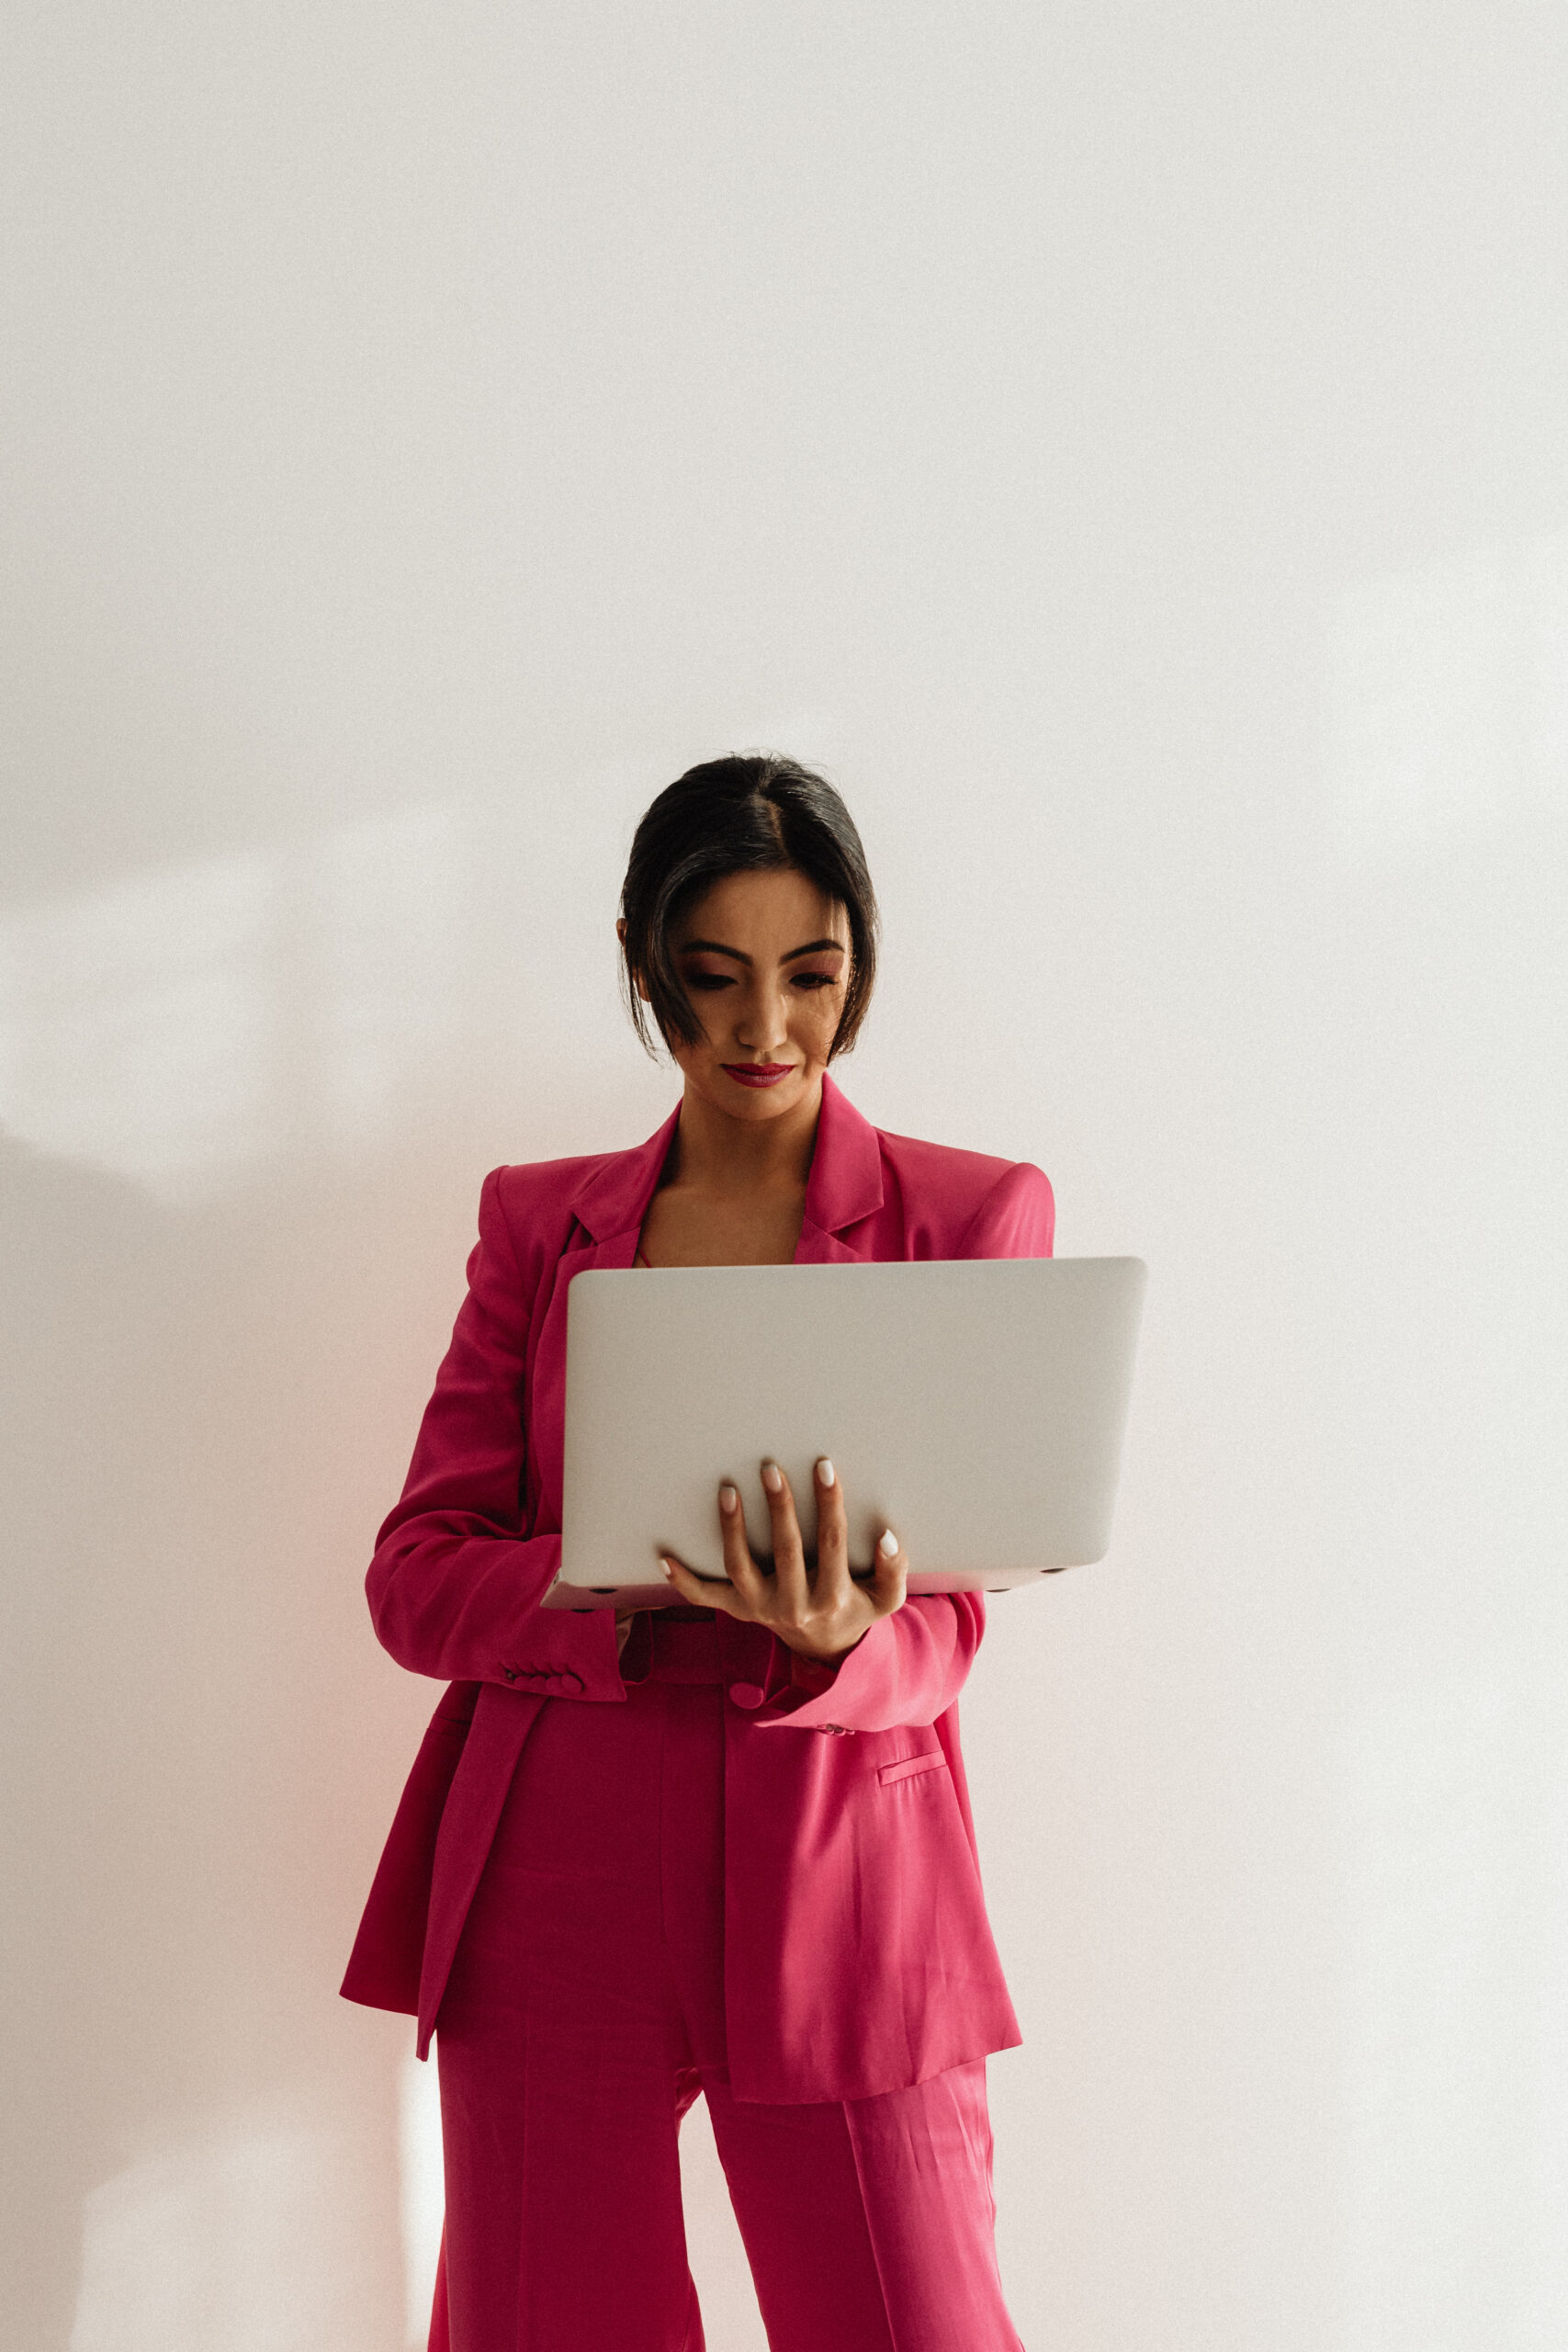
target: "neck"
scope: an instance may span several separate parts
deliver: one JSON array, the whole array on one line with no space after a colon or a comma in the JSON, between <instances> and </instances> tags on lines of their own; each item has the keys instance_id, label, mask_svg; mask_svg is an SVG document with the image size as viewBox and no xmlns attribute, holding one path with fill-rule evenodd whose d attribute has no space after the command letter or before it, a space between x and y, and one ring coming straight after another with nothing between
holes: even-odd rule
<instances>
[{"instance_id":1,"label":"neck","mask_svg":"<svg viewBox=\"0 0 1568 2352\"><path fill-rule=\"evenodd\" d=\"M739 1195L753 1192L805 1191L813 1157L821 1103L821 1080L793 1110L765 1121L742 1121L729 1116L688 1087L683 1095L674 1144L664 1179L715 1194Z\"/></svg>"}]
</instances>

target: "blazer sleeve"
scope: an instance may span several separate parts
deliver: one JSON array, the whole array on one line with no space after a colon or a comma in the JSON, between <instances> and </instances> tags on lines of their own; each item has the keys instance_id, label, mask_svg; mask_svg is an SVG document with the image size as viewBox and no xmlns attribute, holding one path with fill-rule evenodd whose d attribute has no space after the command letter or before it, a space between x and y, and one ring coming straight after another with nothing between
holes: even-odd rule
<instances>
[{"instance_id":1,"label":"blazer sleeve","mask_svg":"<svg viewBox=\"0 0 1568 2352\"><path fill-rule=\"evenodd\" d=\"M974 1592L909 1596L900 1609L874 1624L835 1669L795 1657L778 1644L765 1706L752 1718L758 1724L829 1731L871 1731L933 1724L956 1701L985 1629L984 1596ZM985 1196L951 1255L959 1259L1050 1257L1054 1243L1054 1195L1047 1177L1037 1167L1021 1162L1010 1168Z\"/></svg>"},{"instance_id":2,"label":"blazer sleeve","mask_svg":"<svg viewBox=\"0 0 1568 2352\"><path fill-rule=\"evenodd\" d=\"M446 1680L495 1681L544 1695L624 1701L612 1612L543 1611L539 1604L559 1567L560 1535L523 1535L524 1385L530 1306L501 1203L498 1170L487 1178L481 1193L478 1240L468 1264L468 1289L423 1419L402 1496L379 1530L366 1588L377 1635L400 1666Z\"/></svg>"}]
</instances>

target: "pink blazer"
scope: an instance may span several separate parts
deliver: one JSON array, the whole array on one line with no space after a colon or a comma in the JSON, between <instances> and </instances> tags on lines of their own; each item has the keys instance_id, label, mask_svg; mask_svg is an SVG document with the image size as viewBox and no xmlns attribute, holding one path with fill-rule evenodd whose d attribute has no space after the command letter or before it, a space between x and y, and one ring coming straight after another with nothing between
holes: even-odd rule
<instances>
[{"instance_id":1,"label":"pink blazer","mask_svg":"<svg viewBox=\"0 0 1568 2352\"><path fill-rule=\"evenodd\" d=\"M584 1268L629 1266L680 1114L637 1149L496 1170L485 1181L467 1295L423 1420L403 1495L380 1531L367 1585L375 1630L394 1658L412 1671L450 1679L415 1761L374 1882L343 1989L349 1999L417 2014L424 2055L461 1930L521 1750L546 1699L613 1706L627 1697L611 1613L542 1611L559 1557L568 1289ZM918 1596L871 1629L836 1672L807 1665L760 1629L719 1616L722 1655L736 1681L726 1714L726 1988L731 2084L739 2098L787 2104L881 2095L1021 2039L984 1908L958 1735L956 1701L985 1626L979 1595ZM1044 1256L1053 1247L1054 1197L1040 1170L876 1131L827 1079L796 1262Z\"/></svg>"}]
</instances>

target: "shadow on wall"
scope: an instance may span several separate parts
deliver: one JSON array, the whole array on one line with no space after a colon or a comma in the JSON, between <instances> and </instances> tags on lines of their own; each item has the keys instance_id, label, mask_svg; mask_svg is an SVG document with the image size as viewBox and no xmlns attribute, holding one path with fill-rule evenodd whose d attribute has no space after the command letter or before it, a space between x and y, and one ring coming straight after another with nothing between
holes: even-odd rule
<instances>
[{"instance_id":1,"label":"shadow on wall","mask_svg":"<svg viewBox=\"0 0 1568 2352\"><path fill-rule=\"evenodd\" d=\"M357 1573L386 1479L387 1420L373 1373L409 1293L384 1274L402 1255L394 1190L160 1208L123 1182L6 1144L0 1154L0 1276L7 1336L5 1492L12 1558L0 1741L19 1836L6 1863L8 2320L33 2352L250 2352L250 2346L388 2350L405 2332L397 2198L396 2024L343 2007L334 1991L384 1812L432 1687L400 1679L367 1643Z\"/></svg>"},{"instance_id":2,"label":"shadow on wall","mask_svg":"<svg viewBox=\"0 0 1568 2352\"><path fill-rule=\"evenodd\" d=\"M545 868L519 854L525 812L445 805L396 811L290 844L120 878L0 919L0 1302L6 1334L6 1524L13 1544L1 1734L17 1834L6 1877L10 2087L3 2116L8 2317L31 2352L372 2352L422 2339L439 2202L433 2070L407 2068L408 2029L335 1997L359 1906L436 1686L401 1674L374 1646L361 1589L374 1530L400 1486L417 1419L457 1306L482 1168L603 1140L597 1058L629 1072L629 1141L665 1114L670 1082L629 1057L604 940L572 935L561 873L614 862L602 817L563 829Z\"/></svg>"},{"instance_id":3,"label":"shadow on wall","mask_svg":"<svg viewBox=\"0 0 1568 2352\"><path fill-rule=\"evenodd\" d=\"M429 2114L397 2084L398 2027L334 1999L357 1903L431 1691L378 1658L366 1623L359 1575L412 1433L400 1368L423 1380L456 1298L461 1254L437 1264L429 1245L433 1153L399 1152L399 1122L425 1105L464 1005L458 915L468 847L458 811L424 806L274 848L118 878L0 923L0 1270L6 1342L6 1528L13 1544L1 1733L17 1837L6 1874L10 2088L5 2102L8 2317L31 2352L249 2352L249 2347L388 2347L404 2338L398 2155L405 2247L427 2232Z\"/></svg>"}]
</instances>

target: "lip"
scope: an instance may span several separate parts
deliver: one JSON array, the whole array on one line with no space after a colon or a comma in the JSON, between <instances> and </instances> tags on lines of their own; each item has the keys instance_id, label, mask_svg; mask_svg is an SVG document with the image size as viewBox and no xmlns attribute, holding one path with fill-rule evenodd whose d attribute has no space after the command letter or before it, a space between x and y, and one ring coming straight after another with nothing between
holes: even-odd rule
<instances>
[{"instance_id":1,"label":"lip","mask_svg":"<svg viewBox=\"0 0 1568 2352\"><path fill-rule=\"evenodd\" d=\"M724 1070L737 1082L749 1087L767 1087L777 1083L784 1077L793 1073L795 1065L764 1064L724 1064Z\"/></svg>"}]
</instances>

